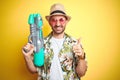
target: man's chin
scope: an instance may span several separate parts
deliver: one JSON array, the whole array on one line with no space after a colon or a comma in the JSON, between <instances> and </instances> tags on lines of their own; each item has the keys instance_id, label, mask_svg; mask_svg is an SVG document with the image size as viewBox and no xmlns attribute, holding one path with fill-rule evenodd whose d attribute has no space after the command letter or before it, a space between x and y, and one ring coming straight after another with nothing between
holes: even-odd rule
<instances>
[{"instance_id":1,"label":"man's chin","mask_svg":"<svg viewBox=\"0 0 120 80\"><path fill-rule=\"evenodd\" d=\"M65 31L55 31L55 34L61 34Z\"/></svg>"}]
</instances>

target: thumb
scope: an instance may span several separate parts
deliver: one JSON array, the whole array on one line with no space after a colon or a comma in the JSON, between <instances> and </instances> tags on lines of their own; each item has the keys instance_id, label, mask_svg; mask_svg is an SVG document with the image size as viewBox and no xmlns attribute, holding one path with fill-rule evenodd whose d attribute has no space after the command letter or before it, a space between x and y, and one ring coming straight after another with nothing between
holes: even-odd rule
<instances>
[{"instance_id":1,"label":"thumb","mask_svg":"<svg viewBox=\"0 0 120 80\"><path fill-rule=\"evenodd\" d=\"M77 40L77 44L80 45L81 45L81 38L78 38Z\"/></svg>"}]
</instances>

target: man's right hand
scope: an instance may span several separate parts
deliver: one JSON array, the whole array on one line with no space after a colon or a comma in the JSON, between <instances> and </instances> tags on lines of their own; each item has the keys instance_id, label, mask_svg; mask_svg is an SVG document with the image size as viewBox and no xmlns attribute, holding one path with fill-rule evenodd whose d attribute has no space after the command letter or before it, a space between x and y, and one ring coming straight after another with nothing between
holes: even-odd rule
<instances>
[{"instance_id":1,"label":"man's right hand","mask_svg":"<svg viewBox=\"0 0 120 80\"><path fill-rule=\"evenodd\" d=\"M23 45L22 52L23 53L25 57L31 57L32 53L33 54L34 47L35 46L29 43L27 43L24 47Z\"/></svg>"}]
</instances>

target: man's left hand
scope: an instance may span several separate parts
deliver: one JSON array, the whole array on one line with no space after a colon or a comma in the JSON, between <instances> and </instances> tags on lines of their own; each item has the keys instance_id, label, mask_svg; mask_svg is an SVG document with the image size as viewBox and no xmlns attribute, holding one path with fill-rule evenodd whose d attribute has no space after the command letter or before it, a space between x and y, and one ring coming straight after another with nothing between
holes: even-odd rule
<instances>
[{"instance_id":1,"label":"man's left hand","mask_svg":"<svg viewBox=\"0 0 120 80\"><path fill-rule=\"evenodd\" d=\"M73 52L77 58L78 57L80 59L84 59L84 54L85 56L81 43L81 39L79 38L76 45L73 46Z\"/></svg>"}]
</instances>

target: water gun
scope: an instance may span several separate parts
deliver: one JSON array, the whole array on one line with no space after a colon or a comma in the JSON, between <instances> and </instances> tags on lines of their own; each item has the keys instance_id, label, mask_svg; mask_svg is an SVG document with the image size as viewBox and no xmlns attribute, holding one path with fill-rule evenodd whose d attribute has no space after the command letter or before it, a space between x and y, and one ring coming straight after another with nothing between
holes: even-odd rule
<instances>
[{"instance_id":1,"label":"water gun","mask_svg":"<svg viewBox=\"0 0 120 80\"><path fill-rule=\"evenodd\" d=\"M28 23L30 26L30 34L28 40L29 43L32 42L30 43L34 45L34 56L33 61L35 66L39 67L43 66L44 62L44 42L43 38L42 27L43 23L42 18L40 14L30 14L28 19Z\"/></svg>"}]
</instances>

